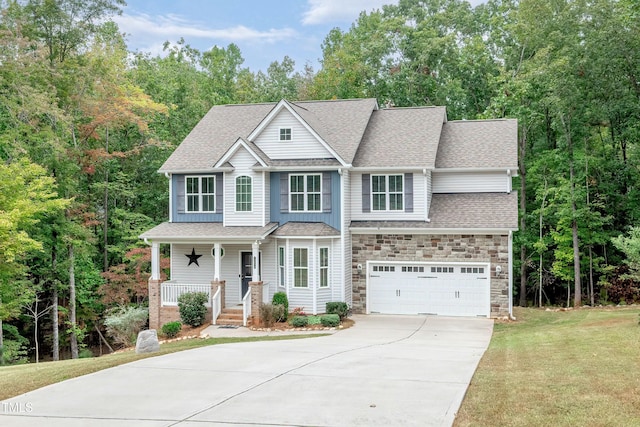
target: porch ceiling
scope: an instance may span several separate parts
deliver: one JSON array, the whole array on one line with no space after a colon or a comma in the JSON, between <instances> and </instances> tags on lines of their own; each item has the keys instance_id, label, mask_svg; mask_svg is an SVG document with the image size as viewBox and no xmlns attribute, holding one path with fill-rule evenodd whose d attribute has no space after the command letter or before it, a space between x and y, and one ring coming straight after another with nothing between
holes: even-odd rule
<instances>
[{"instance_id":1,"label":"porch ceiling","mask_svg":"<svg viewBox=\"0 0 640 427\"><path fill-rule=\"evenodd\" d=\"M214 241L221 242L251 242L264 239L278 227L278 223L272 222L262 227L254 226L225 226L221 223L173 223L165 222L145 232L139 236L142 239L150 240L163 243L186 242L210 242Z\"/></svg>"}]
</instances>

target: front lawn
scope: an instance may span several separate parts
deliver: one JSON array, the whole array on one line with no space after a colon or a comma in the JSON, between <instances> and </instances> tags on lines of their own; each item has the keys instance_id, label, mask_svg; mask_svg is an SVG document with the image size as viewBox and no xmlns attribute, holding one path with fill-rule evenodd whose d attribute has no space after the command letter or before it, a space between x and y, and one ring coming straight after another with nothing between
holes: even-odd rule
<instances>
[{"instance_id":1,"label":"front lawn","mask_svg":"<svg viewBox=\"0 0 640 427\"><path fill-rule=\"evenodd\" d=\"M581 309L564 312L549 312L537 309L515 309L516 322L502 323L496 322L491 342L475 374L455 421L454 426L605 426L640 425L640 325L638 324L640 308Z\"/></svg>"},{"instance_id":2,"label":"front lawn","mask_svg":"<svg viewBox=\"0 0 640 427\"><path fill-rule=\"evenodd\" d=\"M72 378L146 358L204 346L229 343L297 339L323 336L323 334L315 334L311 335L296 335L270 336L243 338L221 338L193 339L171 342L162 344L159 352L137 355L134 350L100 357L33 364L19 365L0 367L0 401L52 384Z\"/></svg>"}]
</instances>

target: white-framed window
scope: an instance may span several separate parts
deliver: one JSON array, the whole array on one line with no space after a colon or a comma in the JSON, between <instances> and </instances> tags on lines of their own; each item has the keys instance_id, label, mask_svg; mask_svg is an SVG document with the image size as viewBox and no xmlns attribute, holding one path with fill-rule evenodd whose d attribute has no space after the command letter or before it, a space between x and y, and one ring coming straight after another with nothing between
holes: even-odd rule
<instances>
[{"instance_id":1,"label":"white-framed window","mask_svg":"<svg viewBox=\"0 0 640 427\"><path fill-rule=\"evenodd\" d=\"M185 179L186 212L215 212L215 186L215 176L187 176Z\"/></svg>"},{"instance_id":2,"label":"white-framed window","mask_svg":"<svg viewBox=\"0 0 640 427\"><path fill-rule=\"evenodd\" d=\"M319 287L324 288L329 287L329 247L320 247L319 250Z\"/></svg>"},{"instance_id":3,"label":"white-framed window","mask_svg":"<svg viewBox=\"0 0 640 427\"><path fill-rule=\"evenodd\" d=\"M292 128L282 127L284 128L279 128L279 141L291 141L292 139Z\"/></svg>"},{"instance_id":4,"label":"white-framed window","mask_svg":"<svg viewBox=\"0 0 640 427\"><path fill-rule=\"evenodd\" d=\"M285 251L285 247L280 246L282 247L278 247L278 283L280 287L285 287L286 281L285 282L286 277L285 274L286 270L285 259L286 252Z\"/></svg>"},{"instance_id":5,"label":"white-framed window","mask_svg":"<svg viewBox=\"0 0 640 427\"><path fill-rule=\"evenodd\" d=\"M240 176L236 178L236 212L252 212L252 181L251 177L247 176Z\"/></svg>"},{"instance_id":6,"label":"white-framed window","mask_svg":"<svg viewBox=\"0 0 640 427\"><path fill-rule=\"evenodd\" d=\"M289 174L290 206L290 212L322 212L321 202L322 198L322 174Z\"/></svg>"},{"instance_id":7,"label":"white-framed window","mask_svg":"<svg viewBox=\"0 0 640 427\"><path fill-rule=\"evenodd\" d=\"M293 248L293 270L294 274L293 287L299 287L304 288L308 287L308 248Z\"/></svg>"},{"instance_id":8,"label":"white-framed window","mask_svg":"<svg viewBox=\"0 0 640 427\"><path fill-rule=\"evenodd\" d=\"M404 177L401 173L400 175L371 175L371 206L373 211L400 211L404 210L403 197L403 185Z\"/></svg>"}]
</instances>

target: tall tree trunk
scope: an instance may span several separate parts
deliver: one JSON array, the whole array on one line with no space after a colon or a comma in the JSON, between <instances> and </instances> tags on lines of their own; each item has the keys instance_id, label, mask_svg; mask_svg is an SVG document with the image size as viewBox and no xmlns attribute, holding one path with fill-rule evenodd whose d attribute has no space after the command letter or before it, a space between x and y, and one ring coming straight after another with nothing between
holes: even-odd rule
<instances>
[{"instance_id":1,"label":"tall tree trunk","mask_svg":"<svg viewBox=\"0 0 640 427\"><path fill-rule=\"evenodd\" d=\"M51 315L52 319L52 357L53 361L58 361L60 356L59 347L59 323L58 296L57 267L57 231L54 230L52 234L52 247L51 251L52 261L52 270L54 278L53 280L51 301L52 305Z\"/></svg>"},{"instance_id":2,"label":"tall tree trunk","mask_svg":"<svg viewBox=\"0 0 640 427\"><path fill-rule=\"evenodd\" d=\"M76 333L76 296L75 281L74 262L75 264L73 243L68 248L69 264L69 290L70 294L69 309L69 321L71 330L70 339L71 351L72 359L78 359L78 345Z\"/></svg>"},{"instance_id":3,"label":"tall tree trunk","mask_svg":"<svg viewBox=\"0 0 640 427\"><path fill-rule=\"evenodd\" d=\"M109 164L107 160L106 165L105 178L104 201L103 200L104 208L103 237L103 264L103 272L107 272L109 267L108 262L108 252L107 248L108 242L108 194L109 172ZM106 141L105 145L107 156L109 152L109 132L107 127L106 132Z\"/></svg>"},{"instance_id":4,"label":"tall tree trunk","mask_svg":"<svg viewBox=\"0 0 640 427\"><path fill-rule=\"evenodd\" d=\"M570 181L572 222L572 236L574 267L574 307L580 307L582 302L581 286L580 257L578 231L576 215L575 186L574 158L573 147L573 143L571 131L571 117L566 122L563 116L561 117L566 132L569 156Z\"/></svg>"},{"instance_id":5,"label":"tall tree trunk","mask_svg":"<svg viewBox=\"0 0 640 427\"><path fill-rule=\"evenodd\" d=\"M526 171L525 158L526 150L527 128L523 125L521 128L519 143L519 173L521 178L520 181L520 232L524 234L526 227ZM526 306L526 299L527 291L526 286L527 282L526 249L525 245L521 243L520 250L520 289L519 304L522 308Z\"/></svg>"}]
</instances>

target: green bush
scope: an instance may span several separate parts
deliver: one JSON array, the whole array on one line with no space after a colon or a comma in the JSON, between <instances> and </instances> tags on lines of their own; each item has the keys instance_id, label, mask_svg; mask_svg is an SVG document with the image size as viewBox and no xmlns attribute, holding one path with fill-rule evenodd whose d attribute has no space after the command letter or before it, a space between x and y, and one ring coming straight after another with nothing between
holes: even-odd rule
<instances>
[{"instance_id":1,"label":"green bush","mask_svg":"<svg viewBox=\"0 0 640 427\"><path fill-rule=\"evenodd\" d=\"M287 312L284 305L280 304L273 304L273 316L275 321L278 322L283 322L287 320Z\"/></svg>"},{"instance_id":2,"label":"green bush","mask_svg":"<svg viewBox=\"0 0 640 427\"><path fill-rule=\"evenodd\" d=\"M108 311L107 315L104 321L107 335L113 339L114 343L118 345L129 346L135 344L138 333L148 324L148 307L131 305L117 307Z\"/></svg>"},{"instance_id":3,"label":"green bush","mask_svg":"<svg viewBox=\"0 0 640 427\"><path fill-rule=\"evenodd\" d=\"M164 324L161 328L163 334L168 338L173 338L177 336L177 335L180 331L182 326L181 322L177 321L172 321L174 322L169 322Z\"/></svg>"},{"instance_id":4,"label":"green bush","mask_svg":"<svg viewBox=\"0 0 640 427\"><path fill-rule=\"evenodd\" d=\"M260 304L259 311L259 315L262 326L267 327L272 327L275 322L274 309L274 305L270 304L266 304L262 303L264 304Z\"/></svg>"},{"instance_id":5,"label":"green bush","mask_svg":"<svg viewBox=\"0 0 640 427\"><path fill-rule=\"evenodd\" d=\"M325 314L320 317L321 324L326 327L335 327L339 325L340 323L340 316L337 314Z\"/></svg>"},{"instance_id":6,"label":"green bush","mask_svg":"<svg viewBox=\"0 0 640 427\"><path fill-rule=\"evenodd\" d=\"M180 316L183 323L190 326L195 327L202 325L205 320L207 310L205 304L209 298L207 294L203 292L190 292L181 294L178 298L178 304Z\"/></svg>"},{"instance_id":7,"label":"green bush","mask_svg":"<svg viewBox=\"0 0 640 427\"><path fill-rule=\"evenodd\" d=\"M326 314L338 314L341 320L347 317L349 309L348 304L344 302L326 302Z\"/></svg>"},{"instance_id":8,"label":"green bush","mask_svg":"<svg viewBox=\"0 0 640 427\"><path fill-rule=\"evenodd\" d=\"M293 327L304 327L308 325L308 318L305 316L294 316L291 320L290 322Z\"/></svg>"},{"instance_id":9,"label":"green bush","mask_svg":"<svg viewBox=\"0 0 640 427\"><path fill-rule=\"evenodd\" d=\"M79 350L79 356L77 356L81 359L86 358L92 358L94 357L93 352L89 349L87 348L83 348Z\"/></svg>"},{"instance_id":10,"label":"green bush","mask_svg":"<svg viewBox=\"0 0 640 427\"><path fill-rule=\"evenodd\" d=\"M286 293L284 292L276 292L273 297L272 302L272 304L277 305L283 305L284 307L284 317L280 320L277 321L286 321L288 317L289 305L288 299Z\"/></svg>"},{"instance_id":11,"label":"green bush","mask_svg":"<svg viewBox=\"0 0 640 427\"><path fill-rule=\"evenodd\" d=\"M0 366L6 364L23 364L29 362L28 355L28 350L29 340L21 335L20 334L18 328L12 325L3 322L2 327L4 335L4 345L0 347Z\"/></svg>"},{"instance_id":12,"label":"green bush","mask_svg":"<svg viewBox=\"0 0 640 427\"><path fill-rule=\"evenodd\" d=\"M313 316L307 316L308 324L309 325L318 325L322 322L321 321L319 316L315 316L311 315Z\"/></svg>"}]
</instances>

